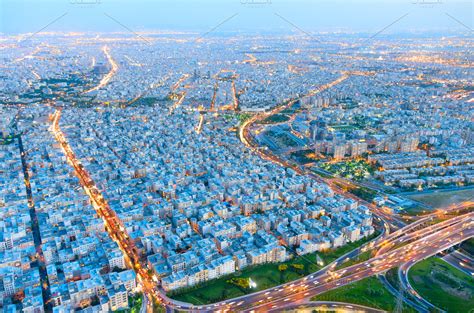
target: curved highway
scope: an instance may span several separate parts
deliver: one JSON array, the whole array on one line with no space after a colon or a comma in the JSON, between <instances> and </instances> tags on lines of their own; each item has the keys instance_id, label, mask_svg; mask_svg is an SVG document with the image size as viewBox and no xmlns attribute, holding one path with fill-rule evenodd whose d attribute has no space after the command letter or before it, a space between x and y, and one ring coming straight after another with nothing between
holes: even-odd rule
<instances>
[{"instance_id":1,"label":"curved highway","mask_svg":"<svg viewBox=\"0 0 474 313\"><path fill-rule=\"evenodd\" d=\"M400 229L391 236L380 237L364 246L370 248L379 248L396 241L378 255L364 262L338 270L334 270L342 259L358 254L362 249L352 251L331 264L321 271L295 281L255 293L209 305L194 305L173 300L167 297L159 285L159 280L154 275L149 275L145 264L141 261L140 254L133 244L117 215L111 210L106 201L102 196L87 172L76 158L64 135L59 128L60 111L56 111L53 121L52 131L60 144L69 162L73 166L98 214L103 220L111 237L118 243L126 258L130 267L136 271L138 281L150 301L152 296L168 308L194 312L259 311L264 312L290 306L307 303L310 298L321 293L359 280L382 272L411 260L416 261L437 253L469 237L474 235L472 224L473 215L469 213L454 218L442 226L428 225L420 231L416 227L422 227L427 220L409 225ZM240 130L241 140L262 157L283 166L292 168L303 175L308 174L299 168L268 153L262 149L257 149L249 143L254 140L249 134L248 128L250 124L246 123ZM292 105L297 100L293 100L271 111L279 111ZM382 210L357 198L361 202L367 205L377 214ZM391 224L398 228L403 226L395 220L390 220ZM249 121L255 121L262 116L268 116L269 112L257 118L253 117ZM389 217L385 212L381 212L383 220ZM342 77L327 86L341 81L346 78Z\"/></svg>"},{"instance_id":2,"label":"curved highway","mask_svg":"<svg viewBox=\"0 0 474 313\"><path fill-rule=\"evenodd\" d=\"M464 226L460 225L453 226L453 232L449 235L445 235L438 233L428 236L431 242L428 248L424 249L420 249L415 246L421 242L420 240L394 251L372 259L362 264L358 264L332 273L328 276L318 277L320 281L309 280L305 285L300 286L301 290L289 295L285 298L279 298L277 300L251 306L245 309L246 312L255 311L261 312L274 310L285 307L294 302L301 302L306 298L310 298L325 291L342 286L385 271L390 268L397 266L405 262L407 258L415 262L436 254L474 235L474 231L472 223L472 217L469 217L470 223ZM324 281L328 278L328 282ZM330 278L335 276L335 279Z\"/></svg>"},{"instance_id":3,"label":"curved highway","mask_svg":"<svg viewBox=\"0 0 474 313\"><path fill-rule=\"evenodd\" d=\"M289 306L285 308L285 312L289 312L294 311L300 313L312 312L313 310L322 311L338 311L350 313L360 312L371 313L381 313L385 311L365 306L348 303L337 302L327 301L310 301L306 303L299 305Z\"/></svg>"},{"instance_id":4,"label":"curved highway","mask_svg":"<svg viewBox=\"0 0 474 313\"><path fill-rule=\"evenodd\" d=\"M445 312L445 311L435 306L425 299L420 295L416 291L411 285L408 278L408 273L410 269L413 265L422 260L411 260L399 266L398 273L398 277L402 287L417 303L423 307L429 312Z\"/></svg>"},{"instance_id":5,"label":"curved highway","mask_svg":"<svg viewBox=\"0 0 474 313\"><path fill-rule=\"evenodd\" d=\"M383 275L378 275L378 277L381 282L388 291L397 299L400 295L400 291L396 289L392 285L388 280L385 275L381 274ZM404 302L411 307L417 310L417 312L424 313L429 313L429 310L425 307L414 301L410 298L405 296L405 293L403 296L403 302Z\"/></svg>"}]
</instances>

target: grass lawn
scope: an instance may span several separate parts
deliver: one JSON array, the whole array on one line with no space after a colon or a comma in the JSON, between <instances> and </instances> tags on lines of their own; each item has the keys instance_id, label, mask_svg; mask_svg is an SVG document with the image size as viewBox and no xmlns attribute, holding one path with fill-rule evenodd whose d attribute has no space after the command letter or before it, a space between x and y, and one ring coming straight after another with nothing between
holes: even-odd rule
<instances>
[{"instance_id":1,"label":"grass lawn","mask_svg":"<svg viewBox=\"0 0 474 313\"><path fill-rule=\"evenodd\" d=\"M377 233L371 236L352 243L347 244L339 248L319 253L320 252L296 257L283 263L273 263L254 266L247 268L240 272L213 280L207 282L202 285L183 290L169 293L169 296L174 299L195 304L207 304L232 298L273 287L283 283L295 280L308 275L321 269L322 266L317 265L317 254L322 259L325 265L376 237ZM257 284L257 287L252 289L243 289L227 282L233 277L250 278ZM282 272L278 271L278 266L282 264L288 265L288 269ZM304 266L303 270L297 270L291 267L292 264L300 264Z\"/></svg>"},{"instance_id":2,"label":"grass lawn","mask_svg":"<svg viewBox=\"0 0 474 313\"><path fill-rule=\"evenodd\" d=\"M398 266L387 271L385 276L389 282L394 288L398 290L400 285L400 282L398 278Z\"/></svg>"},{"instance_id":3,"label":"grass lawn","mask_svg":"<svg viewBox=\"0 0 474 313\"><path fill-rule=\"evenodd\" d=\"M290 119L287 115L281 114L276 114L272 115L259 122L261 124L272 124L285 122L289 120Z\"/></svg>"},{"instance_id":4,"label":"grass lawn","mask_svg":"<svg viewBox=\"0 0 474 313\"><path fill-rule=\"evenodd\" d=\"M396 299L390 292L386 290L382 283L375 277L368 277L357 282L331 290L312 298L313 301L332 301L352 303L388 311L393 312L396 306ZM410 308L405 306L404 306L403 312L417 312Z\"/></svg>"},{"instance_id":5,"label":"grass lawn","mask_svg":"<svg viewBox=\"0 0 474 313\"><path fill-rule=\"evenodd\" d=\"M323 170L320 168L316 166L310 168L312 172L313 172L317 175L324 178L334 178L334 175L328 172Z\"/></svg>"},{"instance_id":6,"label":"grass lawn","mask_svg":"<svg viewBox=\"0 0 474 313\"><path fill-rule=\"evenodd\" d=\"M449 312L469 312L474 309L474 278L470 277L437 257L432 257L414 265L409 272L409 280L414 289L423 297L434 305Z\"/></svg>"},{"instance_id":7,"label":"grass lawn","mask_svg":"<svg viewBox=\"0 0 474 313\"><path fill-rule=\"evenodd\" d=\"M419 205L414 205L414 206L406 208L399 213L407 215L410 216L419 216L429 214L433 212L433 210L428 209Z\"/></svg>"},{"instance_id":8,"label":"grass lawn","mask_svg":"<svg viewBox=\"0 0 474 313\"><path fill-rule=\"evenodd\" d=\"M418 194L406 196L409 198L421 202L425 203L435 208L445 207L447 206L465 201L472 197L472 189L462 189L464 190L446 191L439 191L423 194Z\"/></svg>"}]
</instances>

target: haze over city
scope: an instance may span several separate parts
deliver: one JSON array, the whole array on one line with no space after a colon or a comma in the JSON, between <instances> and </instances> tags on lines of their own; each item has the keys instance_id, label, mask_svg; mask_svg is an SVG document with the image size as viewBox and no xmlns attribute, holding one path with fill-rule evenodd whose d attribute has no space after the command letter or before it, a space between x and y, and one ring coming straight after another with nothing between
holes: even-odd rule
<instances>
[{"instance_id":1,"label":"haze over city","mask_svg":"<svg viewBox=\"0 0 474 313\"><path fill-rule=\"evenodd\" d=\"M386 33L403 33L409 31L421 32L429 31L448 34L465 31L464 26L447 16L448 13L472 29L473 9L471 1L412 0L402 1L395 0L373 1L312 1L298 0L294 1L276 0L225 0L221 1L211 0L198 1L186 0L131 1L111 0L46 0L42 1L24 0L2 0L1 8L2 12L1 31L8 34L34 32L64 13L68 15L47 27L47 31L108 32L124 31L123 27L103 14L108 14L135 31L207 31L230 16L239 14L216 29L214 33L236 33L241 32L257 34L261 32L279 33L298 32L295 28L281 20L275 13L282 15L302 29L313 32L323 32L334 31L375 33L404 14L408 14L404 19L386 31Z\"/></svg>"}]
</instances>

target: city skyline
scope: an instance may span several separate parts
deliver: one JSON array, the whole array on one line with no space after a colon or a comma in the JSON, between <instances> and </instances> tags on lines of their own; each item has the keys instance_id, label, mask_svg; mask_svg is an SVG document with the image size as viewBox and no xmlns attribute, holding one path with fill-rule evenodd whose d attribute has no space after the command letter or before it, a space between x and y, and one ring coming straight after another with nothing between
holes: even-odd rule
<instances>
[{"instance_id":1,"label":"city skyline","mask_svg":"<svg viewBox=\"0 0 474 313\"><path fill-rule=\"evenodd\" d=\"M448 35L454 33L468 34L472 32L472 3L468 1L429 1L425 0L405 1L353 1L349 2L305 1L293 2L269 0L249 1L245 0L207 1L196 2L183 0L174 2L166 1L138 1L133 4L125 1L83 0L17 1L3 0L0 8L2 19L0 31L6 34L31 33L40 31L51 32L118 32L129 31L133 32L166 31L202 32L212 30L212 34L284 34L312 32L316 33L337 32L352 32L375 33L389 25L384 31L391 34L428 32Z\"/></svg>"},{"instance_id":2,"label":"city skyline","mask_svg":"<svg viewBox=\"0 0 474 313\"><path fill-rule=\"evenodd\" d=\"M2 1L2 22L0 80L0 312L16 313L111 312L136 313L190 312L194 313L335 311L348 312L471 312L474 308L474 63L470 5L430 1L346 2L253 0L229 1L124 1Z\"/></svg>"}]
</instances>

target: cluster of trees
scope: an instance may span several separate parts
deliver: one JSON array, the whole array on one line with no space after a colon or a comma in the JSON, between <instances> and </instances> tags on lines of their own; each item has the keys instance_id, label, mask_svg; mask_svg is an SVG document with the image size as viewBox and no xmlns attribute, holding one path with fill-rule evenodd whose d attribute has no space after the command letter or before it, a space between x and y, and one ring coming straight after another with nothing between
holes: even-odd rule
<instances>
[{"instance_id":1,"label":"cluster of trees","mask_svg":"<svg viewBox=\"0 0 474 313\"><path fill-rule=\"evenodd\" d=\"M278 269L280 273L280 283L283 283L284 281L284 272L288 270L289 267L291 267L291 269L300 275L303 275L305 270L305 265L297 263L296 263L288 265L289 264L282 264L278 265Z\"/></svg>"},{"instance_id":2,"label":"cluster of trees","mask_svg":"<svg viewBox=\"0 0 474 313\"><path fill-rule=\"evenodd\" d=\"M244 278L234 277L226 281L227 283L232 284L242 289L249 289L250 287L250 279L248 278Z\"/></svg>"}]
</instances>

